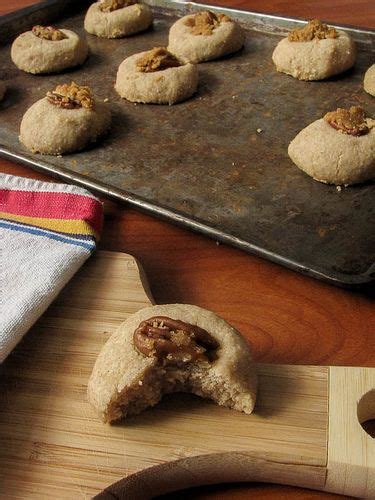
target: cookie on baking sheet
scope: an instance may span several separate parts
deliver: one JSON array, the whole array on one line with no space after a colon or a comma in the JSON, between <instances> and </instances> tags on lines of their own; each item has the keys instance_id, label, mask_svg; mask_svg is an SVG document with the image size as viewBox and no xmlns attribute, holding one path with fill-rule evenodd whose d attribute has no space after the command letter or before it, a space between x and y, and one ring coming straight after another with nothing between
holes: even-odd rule
<instances>
[{"instance_id":1,"label":"cookie on baking sheet","mask_svg":"<svg viewBox=\"0 0 375 500\"><path fill-rule=\"evenodd\" d=\"M88 10L85 17L84 24L85 29L88 33L105 38L119 38L135 34L145 30L151 26L153 19L152 11L147 4L139 3L135 0L102 0L91 5Z\"/></svg>"},{"instance_id":2,"label":"cookie on baking sheet","mask_svg":"<svg viewBox=\"0 0 375 500\"><path fill-rule=\"evenodd\" d=\"M197 306L177 304L146 307L130 316L109 339L98 356L88 384L88 400L97 411L103 421L112 422L131 415L137 414L159 402L164 394L175 392L188 392L214 400L217 404L248 413L252 412L255 404L257 383L255 368L247 343L235 329L213 313Z\"/></svg>"},{"instance_id":3,"label":"cookie on baking sheet","mask_svg":"<svg viewBox=\"0 0 375 500\"><path fill-rule=\"evenodd\" d=\"M375 64L374 64L370 67L369 67L365 74L364 81L364 90L368 93L373 96L375 96Z\"/></svg>"},{"instance_id":4,"label":"cookie on baking sheet","mask_svg":"<svg viewBox=\"0 0 375 500\"><path fill-rule=\"evenodd\" d=\"M226 15L222 14L218 14L208 11L202 11L197 13L185 16L174 23L170 29L168 50L178 57L181 61L186 62L197 63L214 59L236 52L243 47L245 39L244 32L238 24Z\"/></svg>"},{"instance_id":5,"label":"cookie on baking sheet","mask_svg":"<svg viewBox=\"0 0 375 500\"><path fill-rule=\"evenodd\" d=\"M116 80L115 87L120 96L132 102L163 104L172 104L183 101L190 97L196 92L198 84L198 71L196 65L182 63L164 47L158 47L151 50L133 55L124 60L119 67Z\"/></svg>"},{"instance_id":6,"label":"cookie on baking sheet","mask_svg":"<svg viewBox=\"0 0 375 500\"><path fill-rule=\"evenodd\" d=\"M94 142L109 129L111 118L109 106L94 100L90 87L80 86L73 82L69 84L58 85L55 90L48 92L46 96L32 105L23 116L20 128L20 141L33 153L56 155L78 151L82 149L90 143Z\"/></svg>"},{"instance_id":7,"label":"cookie on baking sheet","mask_svg":"<svg viewBox=\"0 0 375 500\"><path fill-rule=\"evenodd\" d=\"M318 181L330 184L341 185L348 185L367 181L375 178L375 120L366 117L362 108L354 106L349 109L343 109L339 108L335 111L327 113L323 119L319 119L302 130L289 145L288 152L290 157L299 168Z\"/></svg>"},{"instance_id":8,"label":"cookie on baking sheet","mask_svg":"<svg viewBox=\"0 0 375 500\"><path fill-rule=\"evenodd\" d=\"M300 80L321 80L346 71L354 65L356 57L356 52L355 45L349 34L341 30L337 30L322 23L318 20L311 20L302 28L298 28L291 31L288 36L279 42L274 51L272 58L277 70L277 71L286 73Z\"/></svg>"},{"instance_id":9,"label":"cookie on baking sheet","mask_svg":"<svg viewBox=\"0 0 375 500\"><path fill-rule=\"evenodd\" d=\"M33 27L31 31L24 32L16 38L11 47L11 58L15 65L20 69L26 72L34 74L38 74L59 72L72 67L82 64L86 59L88 55L88 46L86 40L71 30L63 29L59 29L49 26L47 27L38 25Z\"/></svg>"},{"instance_id":10,"label":"cookie on baking sheet","mask_svg":"<svg viewBox=\"0 0 375 500\"><path fill-rule=\"evenodd\" d=\"M4 97L6 90L6 86L4 82L0 80L0 103Z\"/></svg>"}]
</instances>

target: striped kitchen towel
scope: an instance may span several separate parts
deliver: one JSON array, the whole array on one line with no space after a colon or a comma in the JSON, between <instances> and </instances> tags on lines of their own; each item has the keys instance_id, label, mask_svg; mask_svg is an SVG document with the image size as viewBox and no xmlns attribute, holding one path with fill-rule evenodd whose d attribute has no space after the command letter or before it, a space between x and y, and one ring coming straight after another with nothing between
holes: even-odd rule
<instances>
[{"instance_id":1,"label":"striped kitchen towel","mask_svg":"<svg viewBox=\"0 0 375 500\"><path fill-rule=\"evenodd\" d=\"M37 319L46 309L61 290L95 249L102 226L103 213L101 202L87 191L72 185L49 183L8 175L0 174L0 305L0 363L3 361Z\"/></svg>"}]
</instances>

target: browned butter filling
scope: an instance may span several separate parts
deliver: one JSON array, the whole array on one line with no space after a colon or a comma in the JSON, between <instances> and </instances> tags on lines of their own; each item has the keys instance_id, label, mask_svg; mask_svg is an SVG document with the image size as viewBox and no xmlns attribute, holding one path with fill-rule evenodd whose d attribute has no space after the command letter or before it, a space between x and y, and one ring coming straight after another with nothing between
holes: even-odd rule
<instances>
[{"instance_id":1,"label":"browned butter filling","mask_svg":"<svg viewBox=\"0 0 375 500\"><path fill-rule=\"evenodd\" d=\"M336 29L327 25L316 19L310 21L302 28L297 28L291 31L288 35L289 41L296 42L310 41L314 39L336 38L338 37L338 33Z\"/></svg>"},{"instance_id":2,"label":"browned butter filling","mask_svg":"<svg viewBox=\"0 0 375 500\"><path fill-rule=\"evenodd\" d=\"M177 58L169 52L166 48L162 47L157 47L147 52L144 56L137 60L136 65L138 71L147 73L150 72L162 71L168 68L181 66L181 64Z\"/></svg>"},{"instance_id":3,"label":"browned butter filling","mask_svg":"<svg viewBox=\"0 0 375 500\"><path fill-rule=\"evenodd\" d=\"M74 82L69 83L71 84L66 84L58 85L55 90L47 92L47 98L50 103L59 107L67 109L74 109L83 107L89 109L93 108L94 104L94 100L91 93L91 89L86 86L80 86Z\"/></svg>"},{"instance_id":4,"label":"browned butter filling","mask_svg":"<svg viewBox=\"0 0 375 500\"><path fill-rule=\"evenodd\" d=\"M231 22L230 18L224 14L216 14L210 11L200 11L193 17L188 18L185 22L185 25L191 27L191 33L194 35L205 35L209 36L212 35L214 29L218 27L221 22Z\"/></svg>"},{"instance_id":5,"label":"browned butter filling","mask_svg":"<svg viewBox=\"0 0 375 500\"><path fill-rule=\"evenodd\" d=\"M106 12L107 13L138 3L137 0L104 0L100 3L99 7L102 12Z\"/></svg>"},{"instance_id":6,"label":"browned butter filling","mask_svg":"<svg viewBox=\"0 0 375 500\"><path fill-rule=\"evenodd\" d=\"M162 316L155 316L141 322L135 331L133 337L135 345L139 352L148 357L156 357L162 364L184 364L197 361L210 362L216 359L216 351L220 344L205 330L197 326L181 321Z\"/></svg>"},{"instance_id":7,"label":"browned butter filling","mask_svg":"<svg viewBox=\"0 0 375 500\"><path fill-rule=\"evenodd\" d=\"M52 41L59 41L67 38L67 37L63 32L58 29L51 26L45 26L37 25L32 28L32 33L39 38Z\"/></svg>"},{"instance_id":8,"label":"browned butter filling","mask_svg":"<svg viewBox=\"0 0 375 500\"><path fill-rule=\"evenodd\" d=\"M330 126L343 133L355 136L359 136L369 133L369 128L366 121L365 112L360 106L353 106L348 109L339 108L335 111L329 112L324 116L324 119Z\"/></svg>"}]
</instances>

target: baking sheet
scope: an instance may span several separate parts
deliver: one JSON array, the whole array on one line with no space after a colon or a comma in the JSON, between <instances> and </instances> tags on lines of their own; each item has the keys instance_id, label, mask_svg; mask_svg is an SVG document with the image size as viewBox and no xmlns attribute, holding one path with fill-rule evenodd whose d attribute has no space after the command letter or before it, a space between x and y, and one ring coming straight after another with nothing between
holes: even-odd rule
<instances>
[{"instance_id":1,"label":"baking sheet","mask_svg":"<svg viewBox=\"0 0 375 500\"><path fill-rule=\"evenodd\" d=\"M151 3L155 11L154 28L144 33L121 40L105 40L86 34L90 47L90 57L83 67L57 75L35 76L19 71L10 60L10 45L5 42L37 22L55 22L56 26L72 29L84 35L83 18L88 2L70 2L66 0L52 0L4 17L0 20L0 36L4 43L0 50L0 77L10 86L5 99L0 105L0 155L90 188L149 212L304 273L339 285L356 286L373 280L375 275L374 256L375 250L374 183L339 190L314 181L294 166L287 155L288 144L303 127L338 106L362 105L370 115L375 116L374 99L362 90L364 70L374 62L374 32L352 28L348 28L360 48L355 69L323 82L301 82L275 71L271 58L272 52L279 39L291 28L300 25L301 21L213 7L238 19L246 30L246 47L234 56L199 65L200 83L197 95L184 103L173 106L137 105L121 100L113 88L117 67L123 59L134 53L167 43L168 28L178 17L204 6L157 0ZM58 84L72 80L92 86L97 97L109 99L113 114L113 124L110 134L94 147L81 153L59 157L32 155L18 142L19 123L26 109Z\"/></svg>"}]
</instances>

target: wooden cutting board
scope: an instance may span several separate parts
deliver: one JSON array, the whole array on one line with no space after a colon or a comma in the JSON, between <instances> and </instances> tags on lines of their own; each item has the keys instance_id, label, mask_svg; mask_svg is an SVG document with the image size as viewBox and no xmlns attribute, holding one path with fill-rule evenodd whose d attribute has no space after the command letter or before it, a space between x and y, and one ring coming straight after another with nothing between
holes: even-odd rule
<instances>
[{"instance_id":1,"label":"wooden cutting board","mask_svg":"<svg viewBox=\"0 0 375 500\"><path fill-rule=\"evenodd\" d=\"M269 365L258 365L260 384L255 413L249 416L188 395L170 395L154 408L114 426L103 424L86 401L86 385L97 355L105 342L123 320L152 301L137 263L130 255L100 251L84 267L1 367L0 420L0 497L12 498L88 498L124 478L100 496L104 498L124 497L141 499L187 486L227 481L269 481L371 498L375 498L375 442L358 423L375 417L375 369Z\"/></svg>"}]
</instances>

